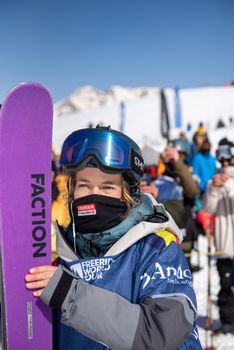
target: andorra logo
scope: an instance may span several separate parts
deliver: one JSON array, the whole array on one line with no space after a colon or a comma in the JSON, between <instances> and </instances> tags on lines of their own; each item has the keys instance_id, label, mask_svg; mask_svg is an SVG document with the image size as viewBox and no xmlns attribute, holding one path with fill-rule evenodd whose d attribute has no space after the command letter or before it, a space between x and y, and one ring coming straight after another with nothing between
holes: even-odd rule
<instances>
[{"instance_id":1,"label":"andorra logo","mask_svg":"<svg viewBox=\"0 0 234 350\"><path fill-rule=\"evenodd\" d=\"M158 279L163 280L167 280L168 283L173 284L188 284L192 287L192 276L191 272L188 268L183 270L180 264L177 268L171 266L163 267L160 263L156 262L155 265L155 270L152 276L145 272L140 278L142 280L146 279L145 280L142 288L144 289L150 282L150 281Z\"/></svg>"}]
</instances>

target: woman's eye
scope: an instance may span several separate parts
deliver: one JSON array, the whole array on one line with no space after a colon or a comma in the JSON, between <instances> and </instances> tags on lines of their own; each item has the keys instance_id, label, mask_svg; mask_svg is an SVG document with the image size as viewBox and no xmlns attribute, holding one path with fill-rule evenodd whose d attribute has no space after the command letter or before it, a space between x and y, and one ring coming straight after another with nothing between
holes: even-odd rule
<instances>
[{"instance_id":1,"label":"woman's eye","mask_svg":"<svg viewBox=\"0 0 234 350\"><path fill-rule=\"evenodd\" d=\"M107 191L113 191L115 188L112 186L104 186L103 189Z\"/></svg>"},{"instance_id":2,"label":"woman's eye","mask_svg":"<svg viewBox=\"0 0 234 350\"><path fill-rule=\"evenodd\" d=\"M76 187L80 189L82 188L86 188L89 186L86 184L84 184L80 183L82 184L77 184L77 186Z\"/></svg>"}]
</instances>

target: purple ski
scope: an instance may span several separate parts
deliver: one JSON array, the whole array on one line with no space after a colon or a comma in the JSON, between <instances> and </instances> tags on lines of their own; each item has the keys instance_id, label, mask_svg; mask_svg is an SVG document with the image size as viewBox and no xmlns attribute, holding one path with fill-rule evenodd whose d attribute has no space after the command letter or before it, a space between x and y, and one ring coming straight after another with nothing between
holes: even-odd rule
<instances>
[{"instance_id":1,"label":"purple ski","mask_svg":"<svg viewBox=\"0 0 234 350\"><path fill-rule=\"evenodd\" d=\"M1 166L0 203L0 243L2 267L2 289L3 295L2 310L4 322L3 348L9 350L21 349L26 350L37 349L52 350L52 337L51 314L50 309L38 299L33 296L32 291L26 290L24 278L30 267L42 265L51 264L51 220L50 216L51 210L51 165L52 119L53 111L51 98L46 88L38 84L32 83L23 83L11 90L7 96L0 111L0 162Z\"/></svg>"}]
</instances>

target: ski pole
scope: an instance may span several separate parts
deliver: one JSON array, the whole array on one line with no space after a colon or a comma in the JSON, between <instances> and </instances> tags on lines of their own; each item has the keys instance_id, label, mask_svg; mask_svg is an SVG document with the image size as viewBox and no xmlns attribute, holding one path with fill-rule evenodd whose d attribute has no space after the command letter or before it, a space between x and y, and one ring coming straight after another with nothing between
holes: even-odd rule
<instances>
[{"instance_id":1,"label":"ski pole","mask_svg":"<svg viewBox=\"0 0 234 350\"><path fill-rule=\"evenodd\" d=\"M211 264L212 238L210 221L208 218L207 223L206 231L207 239L207 252L208 270L208 274L207 295L207 308L205 322L205 346L204 350L216 350L216 349L213 344L213 327L212 310L211 289ZM209 333L210 329L211 330L210 345L208 345Z\"/></svg>"}]
</instances>

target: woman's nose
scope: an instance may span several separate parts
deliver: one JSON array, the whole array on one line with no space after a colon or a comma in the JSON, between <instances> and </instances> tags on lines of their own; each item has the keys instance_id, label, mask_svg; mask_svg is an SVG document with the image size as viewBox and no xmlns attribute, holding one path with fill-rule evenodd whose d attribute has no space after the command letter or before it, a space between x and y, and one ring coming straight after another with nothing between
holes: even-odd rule
<instances>
[{"instance_id":1,"label":"woman's nose","mask_svg":"<svg viewBox=\"0 0 234 350\"><path fill-rule=\"evenodd\" d=\"M98 186L94 186L92 189L92 194L100 194L100 188Z\"/></svg>"}]
</instances>

